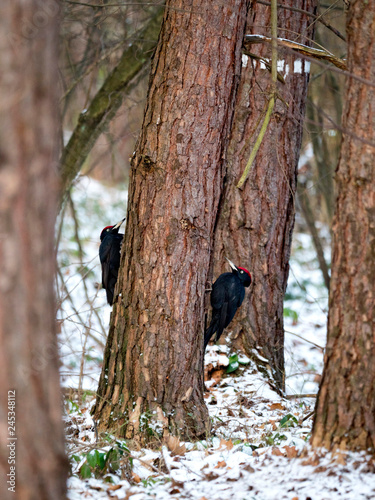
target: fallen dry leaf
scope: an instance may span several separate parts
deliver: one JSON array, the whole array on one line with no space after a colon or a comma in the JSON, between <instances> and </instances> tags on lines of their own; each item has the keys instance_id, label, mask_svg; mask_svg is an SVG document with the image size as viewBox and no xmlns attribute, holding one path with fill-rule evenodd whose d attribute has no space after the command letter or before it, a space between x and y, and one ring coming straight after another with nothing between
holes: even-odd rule
<instances>
[{"instance_id":1,"label":"fallen dry leaf","mask_svg":"<svg viewBox=\"0 0 375 500\"><path fill-rule=\"evenodd\" d=\"M279 456L284 456L284 455L280 449L276 447L273 447L272 450L272 455Z\"/></svg>"},{"instance_id":2,"label":"fallen dry leaf","mask_svg":"<svg viewBox=\"0 0 375 500\"><path fill-rule=\"evenodd\" d=\"M319 466L315 468L314 473L318 473L325 472L327 469L327 467L323 466Z\"/></svg>"},{"instance_id":3,"label":"fallen dry leaf","mask_svg":"<svg viewBox=\"0 0 375 500\"><path fill-rule=\"evenodd\" d=\"M228 448L226 449L231 450L233 447L234 446L232 441L231 440L227 441L223 439L220 440L219 449L223 447Z\"/></svg>"},{"instance_id":4,"label":"fallen dry leaf","mask_svg":"<svg viewBox=\"0 0 375 500\"><path fill-rule=\"evenodd\" d=\"M206 474L205 475L206 480L211 481L217 479L219 477L218 474L217 474L212 471Z\"/></svg>"},{"instance_id":5,"label":"fallen dry leaf","mask_svg":"<svg viewBox=\"0 0 375 500\"><path fill-rule=\"evenodd\" d=\"M181 456L185 455L186 451L186 446L179 441L178 437L172 436L166 436L165 440L167 447L171 453L172 456L177 456L175 455Z\"/></svg>"},{"instance_id":6,"label":"fallen dry leaf","mask_svg":"<svg viewBox=\"0 0 375 500\"><path fill-rule=\"evenodd\" d=\"M308 459L301 462L301 465L305 466L312 465L312 466L316 466L318 465L320 461L318 456L317 455L313 455L315 456L308 458Z\"/></svg>"},{"instance_id":7,"label":"fallen dry leaf","mask_svg":"<svg viewBox=\"0 0 375 500\"><path fill-rule=\"evenodd\" d=\"M269 420L269 422L272 426L272 430L274 431L277 430L277 426L275 420Z\"/></svg>"},{"instance_id":8,"label":"fallen dry leaf","mask_svg":"<svg viewBox=\"0 0 375 500\"><path fill-rule=\"evenodd\" d=\"M255 469L248 464L246 465L241 469L246 471L248 472L253 473L255 472Z\"/></svg>"},{"instance_id":9,"label":"fallen dry leaf","mask_svg":"<svg viewBox=\"0 0 375 500\"><path fill-rule=\"evenodd\" d=\"M219 461L217 465L216 464L215 469L218 468L223 468L227 466L225 465L227 465L225 461Z\"/></svg>"},{"instance_id":10,"label":"fallen dry leaf","mask_svg":"<svg viewBox=\"0 0 375 500\"><path fill-rule=\"evenodd\" d=\"M205 381L214 380L214 383L209 387L213 387L217 385L221 380L223 376L226 371L226 367L215 366L215 368L211 362L210 364L205 367L205 371L204 378Z\"/></svg>"},{"instance_id":11,"label":"fallen dry leaf","mask_svg":"<svg viewBox=\"0 0 375 500\"><path fill-rule=\"evenodd\" d=\"M133 472L132 473L132 478L134 482L138 484L139 483L141 482L141 479L139 475Z\"/></svg>"},{"instance_id":12,"label":"fallen dry leaf","mask_svg":"<svg viewBox=\"0 0 375 500\"><path fill-rule=\"evenodd\" d=\"M273 404L269 405L269 409L272 410L285 410L285 406L284 406L280 403L271 403Z\"/></svg>"},{"instance_id":13,"label":"fallen dry leaf","mask_svg":"<svg viewBox=\"0 0 375 500\"><path fill-rule=\"evenodd\" d=\"M296 446L286 446L283 448L286 452L287 459L288 458L296 458L298 455L298 450L294 447Z\"/></svg>"},{"instance_id":14,"label":"fallen dry leaf","mask_svg":"<svg viewBox=\"0 0 375 500\"><path fill-rule=\"evenodd\" d=\"M181 493L181 490L179 488L175 487L170 490L169 491L170 494L177 494Z\"/></svg>"},{"instance_id":15,"label":"fallen dry leaf","mask_svg":"<svg viewBox=\"0 0 375 500\"><path fill-rule=\"evenodd\" d=\"M118 485L112 484L114 485L110 485L108 488L108 490L113 491L120 489L123 486L119 484Z\"/></svg>"}]
</instances>

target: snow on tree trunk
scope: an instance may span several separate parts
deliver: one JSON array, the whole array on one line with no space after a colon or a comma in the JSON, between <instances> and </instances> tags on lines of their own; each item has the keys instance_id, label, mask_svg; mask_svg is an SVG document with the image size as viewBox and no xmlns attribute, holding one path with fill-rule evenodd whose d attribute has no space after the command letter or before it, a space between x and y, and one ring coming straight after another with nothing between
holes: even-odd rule
<instances>
[{"instance_id":1,"label":"snow on tree trunk","mask_svg":"<svg viewBox=\"0 0 375 500\"><path fill-rule=\"evenodd\" d=\"M223 162L232 121L234 104L241 68L241 50L247 12L247 0L230 0L224 4L201 0L184 1L172 0L167 3L164 21L153 62L143 127L133 160L130 183L127 225L117 291L121 294L115 301L94 414L101 429L118 428L122 435L144 439L156 432L159 436L169 432L190 438L204 435L210 428L208 412L203 399L203 382L200 370L204 331L203 314L206 283L212 245L212 238L223 181Z\"/></svg>"},{"instance_id":2,"label":"snow on tree trunk","mask_svg":"<svg viewBox=\"0 0 375 500\"><path fill-rule=\"evenodd\" d=\"M354 78L348 77L347 81L343 119L343 139L336 179L338 196L333 226L333 246L332 273L329 302L328 335L323 376L317 402L312 441L313 446L323 446L329 449L370 450L373 454L375 450L375 224L375 182L374 167L375 145L375 65L375 3L357 0L350 3L347 20L348 46L348 67ZM355 78L356 77L369 81L370 85Z\"/></svg>"},{"instance_id":3,"label":"snow on tree trunk","mask_svg":"<svg viewBox=\"0 0 375 500\"><path fill-rule=\"evenodd\" d=\"M0 134L0 415L0 425L2 499L45 500L65 498L68 463L65 457L62 418L62 406L59 379L55 319L54 282L55 268L54 227L57 208L58 106L58 83L57 52L59 5L45 5L35 0L26 0L22 2L6 2L0 17L0 107L1 111Z\"/></svg>"},{"instance_id":4,"label":"snow on tree trunk","mask_svg":"<svg viewBox=\"0 0 375 500\"><path fill-rule=\"evenodd\" d=\"M279 72L285 77L285 83L278 82L277 90L282 99L277 101L271 121L243 190L236 187L248 159L262 122L270 90L271 74L264 64L254 58L248 58L242 73L228 155L225 189L216 231L213 258L213 280L228 267L224 257L229 257L234 263L250 270L254 282L228 330L233 332L236 346L241 345L262 370L271 369L271 376L279 389L284 389L284 351L283 302L289 270L289 260L294 219L297 168L300 150L308 81L309 63L279 47ZM278 9L278 36L291 39L310 45L313 34L311 18L302 13ZM246 33L269 35L270 17L270 8L257 3L250 12ZM270 54L270 45L250 45L248 50L269 62ZM308 11L314 12L316 0L308 0L303 7ZM294 1L290 0L285 5L294 6Z\"/></svg>"}]
</instances>

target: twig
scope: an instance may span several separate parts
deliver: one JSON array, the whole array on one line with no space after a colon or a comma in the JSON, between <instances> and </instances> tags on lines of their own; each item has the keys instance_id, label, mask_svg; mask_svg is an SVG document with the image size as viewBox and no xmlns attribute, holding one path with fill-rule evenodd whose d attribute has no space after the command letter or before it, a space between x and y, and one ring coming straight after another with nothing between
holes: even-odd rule
<instances>
[{"instance_id":1,"label":"twig","mask_svg":"<svg viewBox=\"0 0 375 500\"><path fill-rule=\"evenodd\" d=\"M310 412L302 419L302 423L303 422L309 418L314 415L315 411L316 410L314 410Z\"/></svg>"},{"instance_id":2,"label":"twig","mask_svg":"<svg viewBox=\"0 0 375 500\"><path fill-rule=\"evenodd\" d=\"M82 390L84 374L84 370L86 353L86 347L89 334L89 329L85 324L85 334L84 341L82 349L80 367L79 377L78 384L78 396L79 400L81 400L82 394Z\"/></svg>"},{"instance_id":3,"label":"twig","mask_svg":"<svg viewBox=\"0 0 375 500\"><path fill-rule=\"evenodd\" d=\"M78 248L78 254L81 270L82 271L85 267L83 260L84 253L81 242L79 234L79 223L75 207L73 200L71 196L71 192L69 190L68 195L68 200L71 209L74 226L75 237ZM93 303L90 299L85 279L83 279L82 282L84 288L85 294L87 301L90 305L90 312L94 314L96 317L102 330L103 336L106 337L104 326L102 323L101 318L97 310L93 307ZM98 292L97 289L94 299L95 299ZM90 315L90 321L91 319L91 313Z\"/></svg>"},{"instance_id":4,"label":"twig","mask_svg":"<svg viewBox=\"0 0 375 500\"><path fill-rule=\"evenodd\" d=\"M316 398L317 396L317 394L294 394L290 395L284 395L285 399L289 399L289 400L293 399L308 398Z\"/></svg>"},{"instance_id":5,"label":"twig","mask_svg":"<svg viewBox=\"0 0 375 500\"><path fill-rule=\"evenodd\" d=\"M330 276L327 263L325 259L323 247L315 221L314 212L310 200L308 192L306 189L306 183L299 183L300 189L298 192L298 198L299 204L309 231L311 235L315 249L319 264L320 270L321 270L326 288L329 290L330 286Z\"/></svg>"},{"instance_id":6,"label":"twig","mask_svg":"<svg viewBox=\"0 0 375 500\"><path fill-rule=\"evenodd\" d=\"M299 376L304 375L318 375L320 374L315 371L311 370L300 371L300 369L298 372L290 374L285 378L289 379L290 378Z\"/></svg>"},{"instance_id":7,"label":"twig","mask_svg":"<svg viewBox=\"0 0 375 500\"><path fill-rule=\"evenodd\" d=\"M243 49L243 53L252 59L259 61L263 64L264 64L268 71L272 71L271 65L266 59L251 52L245 49ZM285 84L285 79L283 75L279 72L277 72L277 76L278 80L279 81L284 84Z\"/></svg>"},{"instance_id":8,"label":"twig","mask_svg":"<svg viewBox=\"0 0 375 500\"><path fill-rule=\"evenodd\" d=\"M309 17L313 18L314 20L318 21L330 30L337 36L344 41L346 41L345 36L339 31L328 23L323 17L325 13L320 14L318 16L312 13L300 8L290 6L282 5L278 5L278 9L283 9L304 14ZM257 3L267 6L271 6L271 2L263 0L257 0Z\"/></svg>"},{"instance_id":9,"label":"twig","mask_svg":"<svg viewBox=\"0 0 375 500\"><path fill-rule=\"evenodd\" d=\"M321 346L311 341L310 341L295 333L287 330L284 330L285 332L293 335L303 340L308 343L312 344L313 345L317 348L324 352L325 349Z\"/></svg>"},{"instance_id":10,"label":"twig","mask_svg":"<svg viewBox=\"0 0 375 500\"><path fill-rule=\"evenodd\" d=\"M63 289L64 290L66 295L65 294L64 300L67 299L70 301L73 310L75 314L78 318L81 325L85 325L85 323L79 312L76 308L72 297L71 294L67 288L65 282L64 283L64 278L59 268L57 271L60 278ZM90 328L86 328L87 333L88 337L89 335L103 350L105 346L103 342L90 332ZM67 318L65 318L61 321L63 321L67 320Z\"/></svg>"},{"instance_id":11,"label":"twig","mask_svg":"<svg viewBox=\"0 0 375 500\"><path fill-rule=\"evenodd\" d=\"M101 88L96 94L87 108L80 115L76 126L67 144L62 152L60 160L61 186L61 199L64 199L88 154L99 136L105 128L111 118L116 114L124 99L134 87L134 82L146 63L150 60L151 54L156 45L164 12L164 6L160 6L155 14L141 30L134 34L133 43L126 47L118 63L105 80Z\"/></svg>"},{"instance_id":12,"label":"twig","mask_svg":"<svg viewBox=\"0 0 375 500\"><path fill-rule=\"evenodd\" d=\"M348 69L346 63L341 59L337 57L325 50L312 48L300 43L294 42L287 39L278 38L277 43L282 46L292 49L304 55L310 56L315 59L325 60L330 62L334 65L340 69L345 71ZM249 44L260 43L272 43L273 38L268 37L261 35L251 34L253 35L245 35L245 39L244 42Z\"/></svg>"}]
</instances>

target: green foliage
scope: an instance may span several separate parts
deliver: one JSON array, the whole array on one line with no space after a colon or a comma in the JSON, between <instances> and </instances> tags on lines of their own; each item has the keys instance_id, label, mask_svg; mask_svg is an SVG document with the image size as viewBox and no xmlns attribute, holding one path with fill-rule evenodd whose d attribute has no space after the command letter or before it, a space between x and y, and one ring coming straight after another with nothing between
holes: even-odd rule
<instances>
[{"instance_id":1,"label":"green foliage","mask_svg":"<svg viewBox=\"0 0 375 500\"><path fill-rule=\"evenodd\" d=\"M81 467L79 471L80 477L83 479L87 479L91 477L91 469L89 465L85 462Z\"/></svg>"},{"instance_id":2,"label":"green foliage","mask_svg":"<svg viewBox=\"0 0 375 500\"><path fill-rule=\"evenodd\" d=\"M284 441L288 439L286 435L282 433L282 430L298 426L298 420L292 414L288 413L279 421L278 431L268 433L264 438L264 444L261 444L260 447L265 446L269 446L280 445Z\"/></svg>"},{"instance_id":3,"label":"green foliage","mask_svg":"<svg viewBox=\"0 0 375 500\"><path fill-rule=\"evenodd\" d=\"M141 480L141 481L144 487L148 489L151 489L156 485L160 484L164 484L171 481L172 480L168 477L154 477L150 476L150 477Z\"/></svg>"},{"instance_id":4,"label":"green foliage","mask_svg":"<svg viewBox=\"0 0 375 500\"><path fill-rule=\"evenodd\" d=\"M219 421L220 423L224 423L224 420L218 416L217 415L213 415L210 417L211 419L212 424L215 424L215 421Z\"/></svg>"},{"instance_id":5,"label":"green foliage","mask_svg":"<svg viewBox=\"0 0 375 500\"><path fill-rule=\"evenodd\" d=\"M99 364L103 362L103 357L95 356L91 356L88 352L85 356L85 360L88 361L94 361ZM91 350L93 350L93 348L88 349Z\"/></svg>"},{"instance_id":6,"label":"green foliage","mask_svg":"<svg viewBox=\"0 0 375 500\"><path fill-rule=\"evenodd\" d=\"M84 278L90 279L94 279L95 278L95 274L93 270L94 269L92 269L86 265L81 265L83 266L79 266L77 270L80 275Z\"/></svg>"},{"instance_id":7,"label":"green foliage","mask_svg":"<svg viewBox=\"0 0 375 500\"><path fill-rule=\"evenodd\" d=\"M96 478L102 477L106 474L110 473L114 473L119 469L121 460L127 458L132 467L132 461L130 457L130 451L124 442L116 441L115 446L111 447L107 452L96 449L91 451L82 456L87 458L79 470L79 474L82 479L86 479L92 477L92 476ZM71 458L77 462L79 462L81 458L74 454Z\"/></svg>"},{"instance_id":8,"label":"green foliage","mask_svg":"<svg viewBox=\"0 0 375 500\"><path fill-rule=\"evenodd\" d=\"M298 322L298 313L290 308L286 307L284 307L283 313L285 318L291 318L294 324Z\"/></svg>"},{"instance_id":9,"label":"green foliage","mask_svg":"<svg viewBox=\"0 0 375 500\"><path fill-rule=\"evenodd\" d=\"M239 355L235 354L229 357L229 363L227 368L226 373L231 373L235 371L239 368L238 356Z\"/></svg>"},{"instance_id":10,"label":"green foliage","mask_svg":"<svg viewBox=\"0 0 375 500\"><path fill-rule=\"evenodd\" d=\"M306 298L307 290L308 285L309 286L310 282L309 278L303 278L296 281L291 280L288 285L284 298L284 302L291 300L302 300Z\"/></svg>"},{"instance_id":11,"label":"green foliage","mask_svg":"<svg viewBox=\"0 0 375 500\"><path fill-rule=\"evenodd\" d=\"M68 409L69 414L77 412L80 412L80 409L78 404L74 401L72 399L68 399L67 401Z\"/></svg>"},{"instance_id":12,"label":"green foliage","mask_svg":"<svg viewBox=\"0 0 375 500\"><path fill-rule=\"evenodd\" d=\"M286 415L280 420L279 425L280 428L286 428L295 427L298 423L298 419L297 421L296 417L289 413L289 414Z\"/></svg>"},{"instance_id":13,"label":"green foliage","mask_svg":"<svg viewBox=\"0 0 375 500\"><path fill-rule=\"evenodd\" d=\"M226 373L231 373L235 371L239 368L240 365L245 365L249 364L250 361L248 360L240 360L237 353L235 353L229 357L229 363L227 368Z\"/></svg>"},{"instance_id":14,"label":"green foliage","mask_svg":"<svg viewBox=\"0 0 375 500\"><path fill-rule=\"evenodd\" d=\"M283 442L281 441L287 440L287 436L283 435L285 434L275 433L273 433L265 438L265 442L267 446L279 445Z\"/></svg>"},{"instance_id":15,"label":"green foliage","mask_svg":"<svg viewBox=\"0 0 375 500\"><path fill-rule=\"evenodd\" d=\"M163 428L161 423L154 419L150 409L142 413L139 420L140 424L140 431L150 437L154 437L158 439L162 438L163 432ZM190 416L193 417L192 413Z\"/></svg>"}]
</instances>

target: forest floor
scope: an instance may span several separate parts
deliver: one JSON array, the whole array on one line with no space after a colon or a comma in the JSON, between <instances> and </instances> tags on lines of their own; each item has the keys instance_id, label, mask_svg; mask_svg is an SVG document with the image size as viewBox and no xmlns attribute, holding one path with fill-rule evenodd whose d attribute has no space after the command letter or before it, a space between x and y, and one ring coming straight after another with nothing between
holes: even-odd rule
<instances>
[{"instance_id":1,"label":"forest floor","mask_svg":"<svg viewBox=\"0 0 375 500\"><path fill-rule=\"evenodd\" d=\"M65 213L59 253L60 273L59 277L61 377L65 393L65 415L67 450L71 465L71 476L68 481L68 499L75 500L79 498L148 499L194 499L199 500L254 499L300 500L375 499L375 460L364 453L341 453L333 455L323 450L312 449L309 444L315 398L302 396L317 394L322 369L326 330L327 297L309 235L295 233L284 313L285 318L286 398L278 396L246 357L230 351L225 345L209 346L205 361L209 377L206 385L209 389L205 396L212 423L212 434L200 442L179 442L176 438L164 443L156 441L152 447L136 450L128 448L128 443L107 436L106 440L97 442L90 411L99 376L105 337L111 308L105 304L105 292L96 286L100 279L100 264L97 256L99 235L103 227L123 218L125 191L106 189L94 181L83 179L77 186L73 198L75 213ZM102 213L109 217L104 221Z\"/></svg>"}]
</instances>

